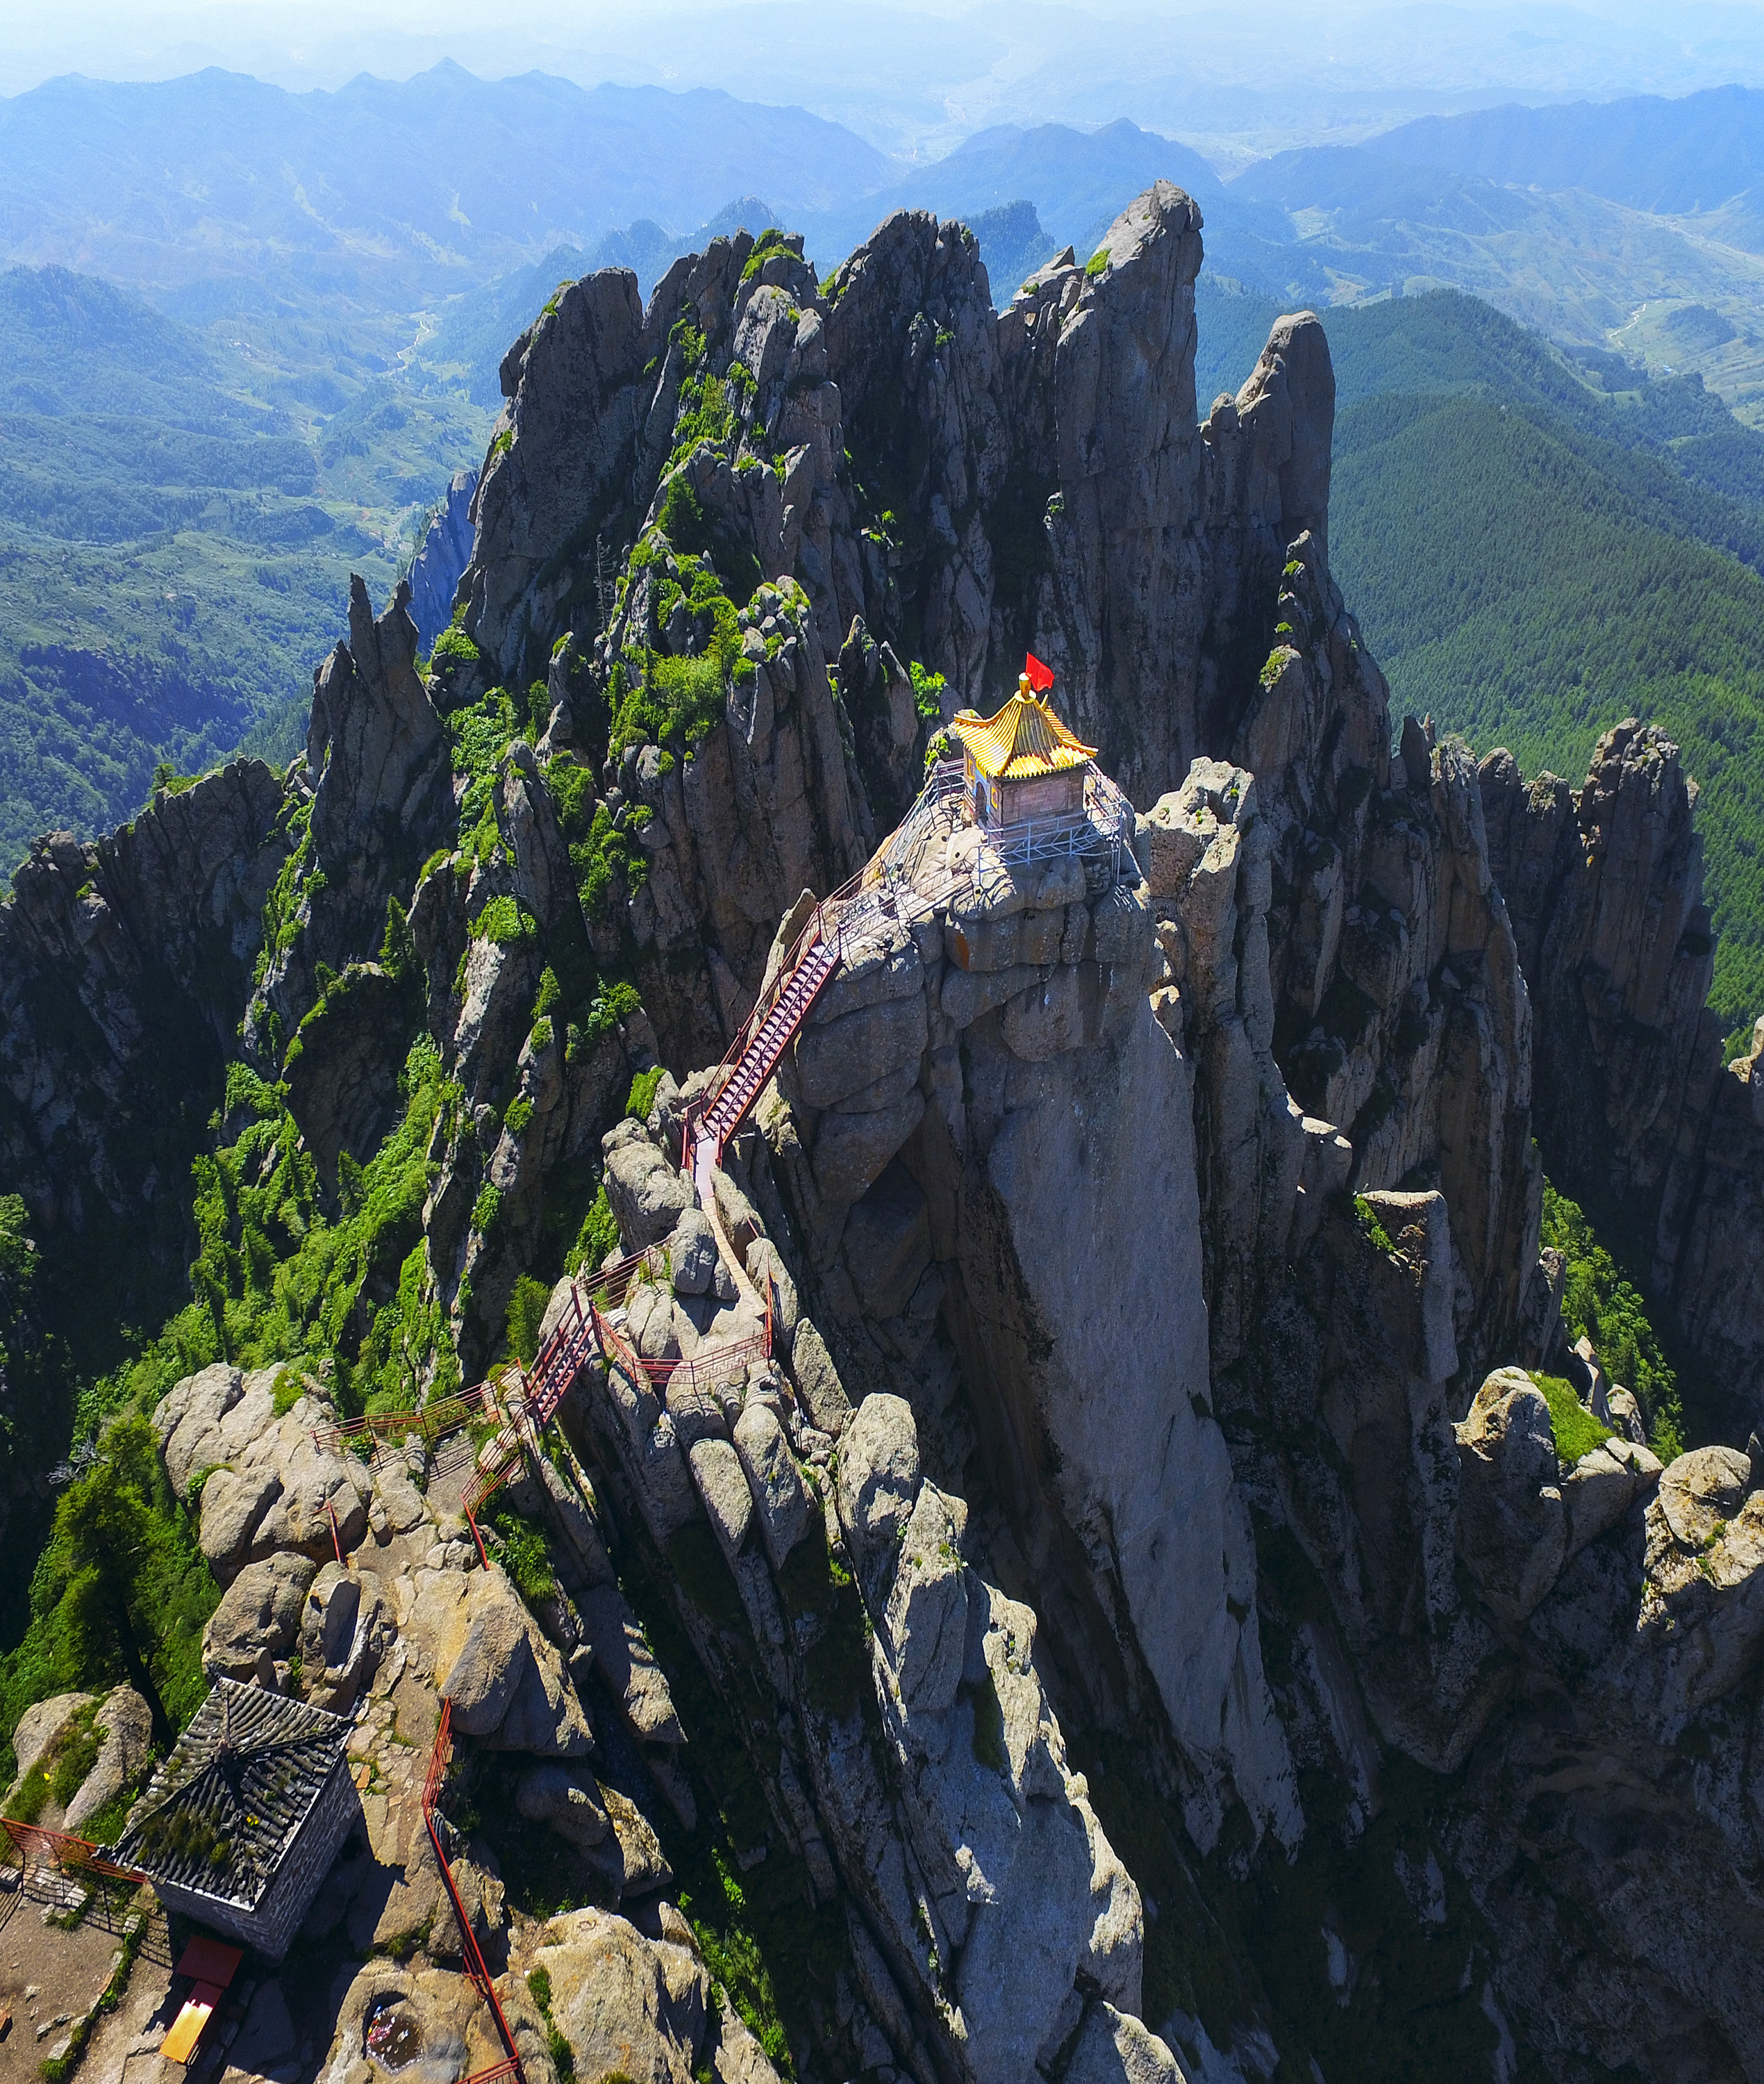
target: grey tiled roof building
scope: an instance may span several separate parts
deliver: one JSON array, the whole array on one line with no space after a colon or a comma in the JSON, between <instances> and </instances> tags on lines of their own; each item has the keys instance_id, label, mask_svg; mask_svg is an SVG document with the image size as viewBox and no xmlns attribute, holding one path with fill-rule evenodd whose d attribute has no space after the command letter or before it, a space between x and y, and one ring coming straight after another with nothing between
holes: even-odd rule
<instances>
[{"instance_id":1,"label":"grey tiled roof building","mask_svg":"<svg viewBox=\"0 0 1764 2084\"><path fill-rule=\"evenodd\" d=\"M358 1811L345 1754L349 1720L256 1686L220 1679L147 1790L116 1849L119 1861L146 1874L166 1904L256 1949L270 1960L280 1960Z\"/></svg>"}]
</instances>

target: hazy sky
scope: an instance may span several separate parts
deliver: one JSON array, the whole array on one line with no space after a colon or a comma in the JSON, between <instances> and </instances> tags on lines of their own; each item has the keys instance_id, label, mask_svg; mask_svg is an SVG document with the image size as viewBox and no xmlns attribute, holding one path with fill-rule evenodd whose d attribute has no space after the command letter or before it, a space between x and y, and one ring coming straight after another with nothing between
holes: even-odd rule
<instances>
[{"instance_id":1,"label":"hazy sky","mask_svg":"<svg viewBox=\"0 0 1764 2084\"><path fill-rule=\"evenodd\" d=\"M14 95L62 72L150 80L218 64L296 88L334 87L362 70L403 78L446 57L486 77L542 68L582 82L721 86L753 100L797 102L852 125L886 149L912 155L945 150L961 135L995 121L1100 122L1118 116L1187 134L1347 133L1426 107L1692 90L1729 81L1764 86L1764 6L1740 0L1597 0L1576 6L1484 0L1372 5L1314 0L1302 10L1250 9L1213 0L1062 0L1043 5L979 0L655 0L638 6L620 0L69 0L27 10L16 3L0 56L0 94Z\"/></svg>"}]
</instances>

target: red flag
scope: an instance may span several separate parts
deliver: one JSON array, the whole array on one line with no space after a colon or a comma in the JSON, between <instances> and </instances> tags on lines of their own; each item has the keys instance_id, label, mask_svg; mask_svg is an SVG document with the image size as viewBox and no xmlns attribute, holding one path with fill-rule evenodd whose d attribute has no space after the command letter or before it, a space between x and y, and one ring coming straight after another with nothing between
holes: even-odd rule
<instances>
[{"instance_id":1,"label":"red flag","mask_svg":"<svg viewBox=\"0 0 1764 2084\"><path fill-rule=\"evenodd\" d=\"M1039 694L1052 686L1055 676L1052 670L1032 654L1026 654L1025 671L1033 692Z\"/></svg>"}]
</instances>

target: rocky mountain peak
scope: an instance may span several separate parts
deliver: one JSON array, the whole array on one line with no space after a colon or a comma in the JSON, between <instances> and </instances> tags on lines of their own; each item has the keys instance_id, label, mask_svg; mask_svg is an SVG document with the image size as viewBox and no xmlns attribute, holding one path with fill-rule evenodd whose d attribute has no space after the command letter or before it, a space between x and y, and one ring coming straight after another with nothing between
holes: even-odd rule
<instances>
[{"instance_id":1,"label":"rocky mountain peak","mask_svg":"<svg viewBox=\"0 0 1764 2084\"><path fill-rule=\"evenodd\" d=\"M1581 793L1402 718L1328 565L1332 366L1316 316L1283 317L1242 388L1197 420L1193 368L1200 212L1161 181L1123 212L1088 262L1059 256L997 313L972 235L924 214L897 214L822 282L791 235L740 233L675 263L645 307L620 270L565 286L509 354L456 608L423 677L404 589L377 618L359 583L290 773L229 768L94 849L44 841L0 917L7 1137L34 1218L89 1235L92 1207L185 1209L114 1104L153 1051L199 1032L218 1086L235 1021L249 1057L203 1105L209 1193L181 1352L201 1359L157 1406L160 1459L227 1591L206 1638L214 1670L362 1709L376 1772L409 1780L390 1729L450 1701L486 1843L458 1847L534 2073L551 2033L584 2075L641 2043L655 2075L770 2073L719 1991L735 1990L798 2074L995 2082L1435 2073L1509 2040L1549 2074L1741 2077L1755 2068L1758 1797L1741 1765L1758 1706L1756 1451L1711 1444L1661 1466L1631 1396L1560 1335L1561 1262L1538 1252L1544 1167L1643 1253L1683 1330L1757 1408L1760 1057L1720 1069L1693 788L1669 739L1634 722L1606 735ZM1039 832L986 828L950 761L950 718L1013 688L1026 649L1051 665L1058 714L1097 757L1077 808ZM348 1941L442 1952L410 1850L370 1808ZM565 1915L525 1909L531 1828L572 1876ZM353 2056L379 1984L352 1971L324 2065ZM459 2024L422 1965L396 1993L438 2036ZM423 1429L471 1411L483 1448L431 1452ZM513 1516L456 1515L475 1466ZM366 1464L364 1406L405 1442Z\"/></svg>"}]
</instances>

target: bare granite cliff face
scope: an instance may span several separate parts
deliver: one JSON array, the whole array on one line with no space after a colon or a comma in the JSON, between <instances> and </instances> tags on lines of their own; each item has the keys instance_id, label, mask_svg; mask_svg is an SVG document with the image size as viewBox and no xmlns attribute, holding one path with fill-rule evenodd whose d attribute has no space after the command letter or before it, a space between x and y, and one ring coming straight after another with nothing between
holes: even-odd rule
<instances>
[{"instance_id":1,"label":"bare granite cliff face","mask_svg":"<svg viewBox=\"0 0 1764 2084\"><path fill-rule=\"evenodd\" d=\"M178 791L160 791L134 824L87 845L60 833L40 841L18 872L0 919L0 1162L8 1191L22 1194L44 1250L75 1252L117 1226L141 1253L139 1299L160 1301L188 1252L181 1186L221 1092L224 1063L261 936L261 909L290 848L279 779L260 761L243 760ZM129 1252L118 1276L130 1281Z\"/></svg>"},{"instance_id":2,"label":"bare granite cliff face","mask_svg":"<svg viewBox=\"0 0 1764 2084\"><path fill-rule=\"evenodd\" d=\"M1754 1096L1757 1047L1724 1073L1718 1024L1706 1004L1713 964L1709 914L1702 898L1702 846L1693 823L1696 789L1665 733L1630 719L1601 739L1580 796L1550 775L1525 785L1509 754L1492 752L1480 768L1480 787L1498 876L1511 904L1538 1020L1535 1054L1539 1133L1553 1175L1624 1236L1702 1363L1754 1420L1764 1401L1764 1114Z\"/></svg>"}]
</instances>

